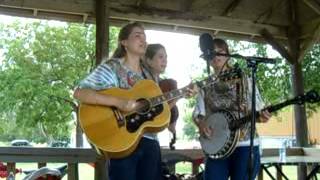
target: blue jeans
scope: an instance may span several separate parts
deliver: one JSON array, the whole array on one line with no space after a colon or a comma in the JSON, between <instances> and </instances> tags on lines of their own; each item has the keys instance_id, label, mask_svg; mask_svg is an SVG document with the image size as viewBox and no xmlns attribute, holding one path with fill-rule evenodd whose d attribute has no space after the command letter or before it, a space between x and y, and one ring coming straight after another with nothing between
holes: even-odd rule
<instances>
[{"instance_id":1,"label":"blue jeans","mask_svg":"<svg viewBox=\"0 0 320 180\"><path fill-rule=\"evenodd\" d=\"M109 170L109 176L110 180L160 180L161 176L161 157L160 146L158 141L145 138L141 138L136 150L132 154L127 157L119 159L110 159Z\"/></svg>"},{"instance_id":2,"label":"blue jeans","mask_svg":"<svg viewBox=\"0 0 320 180\"><path fill-rule=\"evenodd\" d=\"M220 159L214 160L209 158L206 160L205 169L205 174L204 179L207 180L226 180L230 177L231 180L247 180L249 179L248 172L249 161L250 147L248 146L245 146L241 147L237 147L233 153L228 157L224 159ZM252 179L254 179L259 171L260 165L260 158L259 147L255 145L254 150L254 159L253 174Z\"/></svg>"}]
</instances>

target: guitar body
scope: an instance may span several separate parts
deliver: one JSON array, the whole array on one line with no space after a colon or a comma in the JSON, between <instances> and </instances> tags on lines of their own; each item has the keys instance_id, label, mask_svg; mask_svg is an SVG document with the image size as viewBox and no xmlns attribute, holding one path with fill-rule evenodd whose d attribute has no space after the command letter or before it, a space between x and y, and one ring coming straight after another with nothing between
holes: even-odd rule
<instances>
[{"instance_id":1,"label":"guitar body","mask_svg":"<svg viewBox=\"0 0 320 180\"><path fill-rule=\"evenodd\" d=\"M150 107L150 109L141 113L133 112L135 113L126 114L112 107L103 106L86 104L81 104L79 112L81 126L89 141L99 149L112 158L119 158L124 157L132 153L137 146L140 139L145 132L158 132L167 127L170 117L170 110L167 103L162 104L154 107ZM162 95L162 91L157 84L150 80L141 80L135 84L132 88L128 90L117 88L113 88L101 91L99 92L102 94L109 95L126 99L147 99L157 96Z\"/></svg>"}]
</instances>

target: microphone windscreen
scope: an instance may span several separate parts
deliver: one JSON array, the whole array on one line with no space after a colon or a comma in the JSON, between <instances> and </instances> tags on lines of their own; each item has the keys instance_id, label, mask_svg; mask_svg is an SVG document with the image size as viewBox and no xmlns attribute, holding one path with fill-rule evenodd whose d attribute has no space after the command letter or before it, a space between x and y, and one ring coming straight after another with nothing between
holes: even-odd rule
<instances>
[{"instance_id":1,"label":"microphone windscreen","mask_svg":"<svg viewBox=\"0 0 320 180\"><path fill-rule=\"evenodd\" d=\"M200 47L200 48L202 52L207 52L208 50L211 51L213 50L213 40L212 36L208 33L204 33L202 34L201 34L199 39Z\"/></svg>"}]
</instances>

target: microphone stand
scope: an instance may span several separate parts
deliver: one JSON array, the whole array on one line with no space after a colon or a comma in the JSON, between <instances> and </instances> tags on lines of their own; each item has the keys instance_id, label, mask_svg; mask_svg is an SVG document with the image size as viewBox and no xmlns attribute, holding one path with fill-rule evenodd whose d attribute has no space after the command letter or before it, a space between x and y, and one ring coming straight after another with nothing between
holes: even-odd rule
<instances>
[{"instance_id":1,"label":"microphone stand","mask_svg":"<svg viewBox=\"0 0 320 180\"><path fill-rule=\"evenodd\" d=\"M260 63L267 63L274 64L277 62L273 59L261 57L245 56L244 56L237 54L225 54L213 52L211 52L213 56L221 56L232 57L246 60L248 69L249 68L251 68L252 87L251 110L251 118L252 116L250 123L251 123L250 132L250 150L249 163L248 174L249 180L253 180L253 175L254 155L254 149L253 145L255 132L256 116L256 87L256 79L257 65Z\"/></svg>"},{"instance_id":2,"label":"microphone stand","mask_svg":"<svg viewBox=\"0 0 320 180\"><path fill-rule=\"evenodd\" d=\"M248 172L249 180L250 180L253 178L254 154L254 137L255 133L256 115L256 74L257 69L258 61L250 60L251 59L246 59L247 61L247 67L250 68L251 68L252 88L252 96L251 101L252 99L251 106L251 113L252 119L251 117L250 136L250 147L249 166Z\"/></svg>"}]
</instances>

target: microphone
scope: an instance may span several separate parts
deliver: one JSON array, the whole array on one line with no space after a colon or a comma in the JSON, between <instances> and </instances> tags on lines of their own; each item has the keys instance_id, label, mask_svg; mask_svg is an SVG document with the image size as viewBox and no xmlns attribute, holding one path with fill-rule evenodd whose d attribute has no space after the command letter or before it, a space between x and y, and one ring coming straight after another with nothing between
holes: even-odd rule
<instances>
[{"instance_id":1,"label":"microphone","mask_svg":"<svg viewBox=\"0 0 320 180\"><path fill-rule=\"evenodd\" d=\"M211 59L214 57L213 46L213 40L212 36L208 33L203 33L202 35L201 33L199 40L200 48L203 54L200 57L207 61L213 60Z\"/></svg>"}]
</instances>

